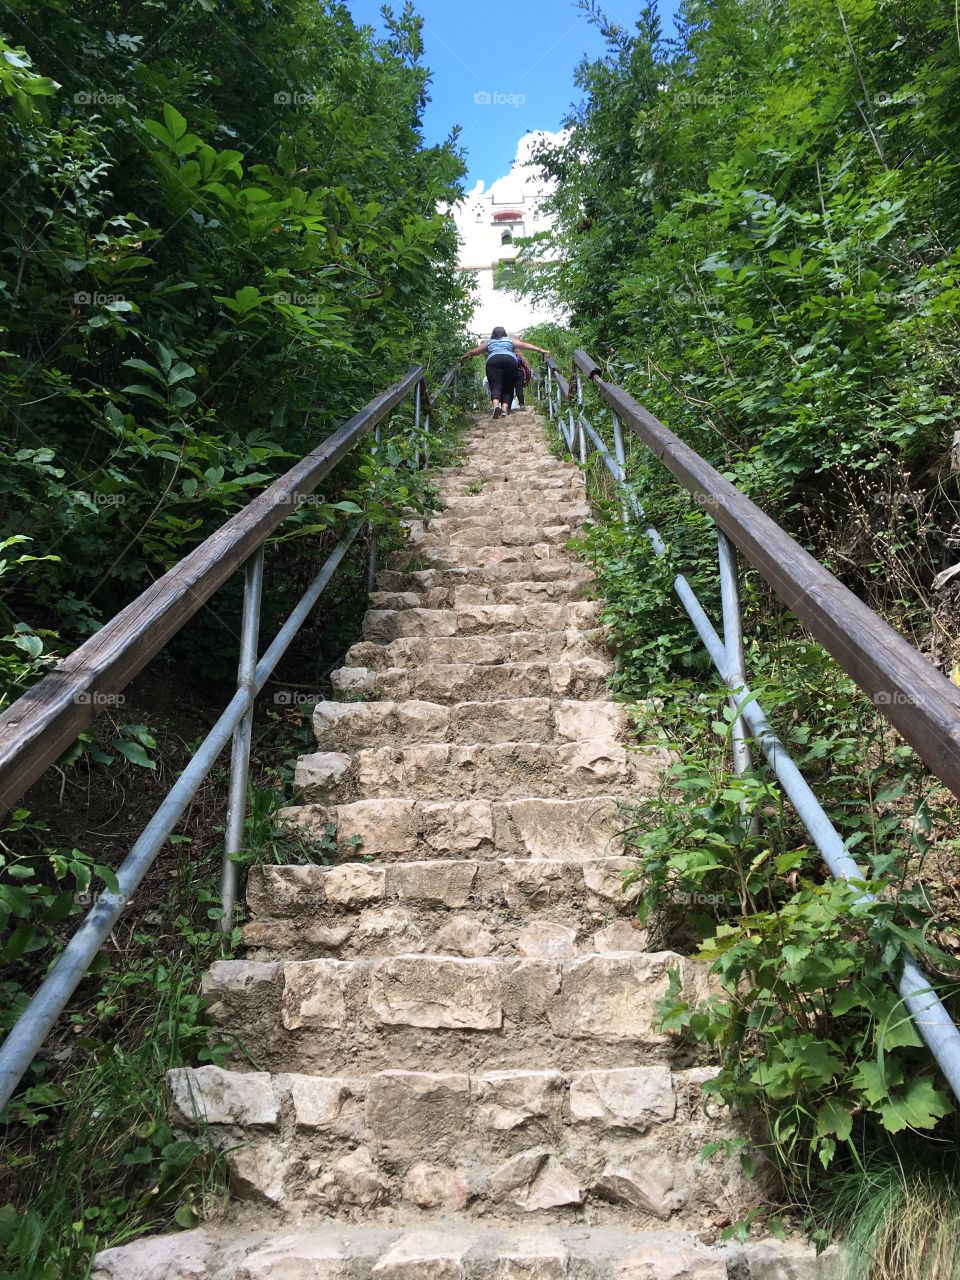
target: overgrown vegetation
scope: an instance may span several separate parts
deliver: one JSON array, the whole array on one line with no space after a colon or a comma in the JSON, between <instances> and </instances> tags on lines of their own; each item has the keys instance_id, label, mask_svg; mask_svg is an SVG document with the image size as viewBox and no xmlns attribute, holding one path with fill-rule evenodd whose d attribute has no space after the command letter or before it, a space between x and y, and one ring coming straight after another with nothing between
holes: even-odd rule
<instances>
[{"instance_id":1,"label":"overgrown vegetation","mask_svg":"<svg viewBox=\"0 0 960 1280\"><path fill-rule=\"evenodd\" d=\"M435 378L459 351L467 301L455 267L455 230L438 208L457 197L463 164L453 142L427 148L419 127L428 89L418 20L408 4L382 40L355 25L345 5L308 0L111 4L11 0L0 19L0 152L10 178L0 210L0 391L6 467L0 480L0 709L409 366L425 362ZM181 1141L168 1130L162 1088L166 1068L220 1058L203 1025L200 974L240 938L219 933L218 865L226 791L222 760L141 888L5 1114L0 1210L0 1275L25 1280L77 1280L96 1248L172 1222L189 1225L224 1193L223 1168L203 1140ZM235 669L241 582L230 581L139 682L111 704L28 796L0 834L0 1031L7 1031L96 893L114 887L113 871L228 697ZM268 544L262 634L271 637L350 519L375 529L383 553L403 545L402 517L435 506L435 493L417 458L449 461L460 423L458 406L444 401L415 437L409 400L385 421L382 444L359 447ZM266 692L258 716L243 862L330 858L332 841L304 842L277 826L276 810L292 799L292 759L310 744L309 701L358 630L365 592L365 539L360 539Z\"/></svg>"},{"instance_id":2,"label":"overgrown vegetation","mask_svg":"<svg viewBox=\"0 0 960 1280\"><path fill-rule=\"evenodd\" d=\"M570 117L574 144L542 155L557 183L554 253L513 273L532 293L558 298L571 312L574 332L560 351L579 345L900 629L956 682L960 652L956 582L960 503L953 441L960 333L957 287L958 165L952 145L960 66L955 6L936 0L913 4L692 0L682 6L678 39L665 40L652 7L627 31L586 3L608 39L608 56L579 70L583 101ZM641 907L654 941L704 957L722 986L707 1001L677 987L661 1006L666 1022L719 1049L723 1068L712 1089L757 1121L746 1159L773 1161L791 1202L822 1241L833 1227L847 1234L856 1280L953 1275L957 1128L955 1103L890 984L907 943L957 1011L959 892L954 865L957 805L753 573L743 583L750 682L865 872L863 885L837 886L766 773L732 774L730 712L670 583L683 572L718 618L714 524L643 449L633 448L629 473L647 514L668 542L668 556L656 561L641 530L624 527L604 468L591 466L588 481L599 515L583 546L597 568L620 661L619 692L636 710L640 735L673 748L676 762L657 801L627 816L638 858ZM588 416L603 425L596 398L588 398Z\"/></svg>"},{"instance_id":3,"label":"overgrown vegetation","mask_svg":"<svg viewBox=\"0 0 960 1280\"><path fill-rule=\"evenodd\" d=\"M91 632L404 369L425 360L442 373L458 348L466 302L455 269L455 230L437 206L456 197L464 166L453 144L425 147L419 127L427 90L419 23L408 4L385 40L355 26L345 5L307 0L155 0L125 5L12 0L0 21L0 152L10 180L0 211L0 389L7 463L0 484L0 539L19 538L0 563L0 699L11 700L66 647ZM296 518L307 533L337 513L307 506ZM331 498L352 478L341 471L325 492Z\"/></svg>"},{"instance_id":4,"label":"overgrown vegetation","mask_svg":"<svg viewBox=\"0 0 960 1280\"><path fill-rule=\"evenodd\" d=\"M229 1047L210 1040L199 985L204 970L240 943L241 929L220 933L219 872L226 791L225 759L201 791L119 924L5 1113L4 1176L0 1182L0 1233L0 1274L23 1280L69 1280L82 1275L95 1249L165 1225L190 1226L217 1207L227 1191L221 1157L202 1139L185 1140L172 1134L166 1119L163 1075L170 1067L220 1061ZM148 675L130 693L129 710L155 702L135 727L114 709L100 718L30 797L38 812L19 809L0 832L0 966L1 1032L7 1031L96 893L114 887L115 868L206 730L218 681L190 686L172 654L160 659ZM291 655L269 686L257 714L253 770L240 865L332 860L337 854L332 834L313 842L278 824L278 809L294 800L293 759L312 746L311 704L323 694L330 669L357 635L365 597L366 554L362 545L343 567ZM377 494L390 476L391 502L407 491L414 506L430 499L430 487L413 465L414 444L428 448L437 466L454 461L462 423L453 404L433 415L446 423L442 434L413 436L404 417L358 468L371 486L365 510L377 516ZM381 528L380 553L402 552L405 537L395 523ZM85 848L66 847L79 825L86 830ZM138 751L117 753L117 743L135 743ZM176 682L179 698L170 705L169 687Z\"/></svg>"}]
</instances>

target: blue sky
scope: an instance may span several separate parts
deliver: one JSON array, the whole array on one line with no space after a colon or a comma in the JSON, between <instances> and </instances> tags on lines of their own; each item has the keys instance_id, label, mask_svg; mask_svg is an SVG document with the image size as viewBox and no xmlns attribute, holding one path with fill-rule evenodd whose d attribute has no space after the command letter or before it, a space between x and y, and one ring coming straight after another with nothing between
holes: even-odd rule
<instances>
[{"instance_id":1,"label":"blue sky","mask_svg":"<svg viewBox=\"0 0 960 1280\"><path fill-rule=\"evenodd\" d=\"M442 141L456 123L462 126L461 144L467 152L468 188L481 178L488 184L508 171L519 136L531 129L557 130L571 102L578 96L573 83L573 73L583 54L596 58L603 50L603 40L574 0L491 0L477 4L464 0L415 0L416 9L424 19L425 62L433 73L430 102L424 121L427 142ZM382 30L381 0L345 0L356 21ZM603 0L601 6L613 20L631 28L639 10L638 0ZM677 0L659 0L665 34L670 34ZM493 101L475 100L477 95L488 95ZM394 10L402 10L402 0L395 0Z\"/></svg>"}]
</instances>

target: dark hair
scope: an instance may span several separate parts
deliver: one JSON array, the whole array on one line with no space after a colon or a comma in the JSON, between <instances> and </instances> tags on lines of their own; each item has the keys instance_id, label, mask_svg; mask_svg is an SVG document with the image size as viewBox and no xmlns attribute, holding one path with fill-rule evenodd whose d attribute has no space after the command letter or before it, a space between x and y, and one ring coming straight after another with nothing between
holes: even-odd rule
<instances>
[{"instance_id":1,"label":"dark hair","mask_svg":"<svg viewBox=\"0 0 960 1280\"><path fill-rule=\"evenodd\" d=\"M495 326L491 334L491 339L497 339L507 337L507 330L502 326Z\"/></svg>"}]
</instances>

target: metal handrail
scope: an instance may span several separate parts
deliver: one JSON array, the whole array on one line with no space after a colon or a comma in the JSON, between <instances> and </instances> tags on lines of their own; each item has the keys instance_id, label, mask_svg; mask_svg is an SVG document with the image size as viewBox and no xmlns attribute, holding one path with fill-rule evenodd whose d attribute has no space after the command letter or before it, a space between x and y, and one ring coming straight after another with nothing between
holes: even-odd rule
<instances>
[{"instance_id":1,"label":"metal handrail","mask_svg":"<svg viewBox=\"0 0 960 1280\"><path fill-rule=\"evenodd\" d=\"M913 746L936 775L960 795L960 691L771 519L620 387L602 378L599 366L582 350L576 350L572 383L568 385L548 357L545 384L549 418L558 426L568 448L585 466L590 442L617 483L625 520L640 520L657 558L666 555L666 545L657 530L647 523L641 503L628 486L622 430L625 421L686 489L703 501L717 528L723 635L717 631L685 576L677 574L672 585L726 686L734 713L733 763L738 774L752 767L746 729L762 752L834 877L864 885L869 878L847 851L844 842L745 681L736 546L839 663ZM903 947L896 984L906 1009L958 1099L960 1095L960 1031L909 950ZM583 381L577 370L587 376L611 410L615 457L583 413ZM873 902L876 896L864 890L858 901Z\"/></svg>"},{"instance_id":2,"label":"metal handrail","mask_svg":"<svg viewBox=\"0 0 960 1280\"><path fill-rule=\"evenodd\" d=\"M257 658L265 544L269 536L372 427L379 443L381 422L412 390L414 399L415 464L420 466L419 439L421 417L428 433L431 402L419 365L384 391L215 532L0 716L0 795L7 808L80 731L94 719L105 695L119 692L186 623L236 568L244 568L245 582L237 690L116 872L117 891L101 893L0 1047L0 1111L6 1105L35 1054L215 762L233 739L221 883L221 929L232 929L237 892L236 854L242 847L254 702L340 565L362 526L354 523L325 562L261 658ZM447 373L433 400L448 390L456 376L456 367ZM370 537L369 583L376 565L376 539Z\"/></svg>"}]
</instances>

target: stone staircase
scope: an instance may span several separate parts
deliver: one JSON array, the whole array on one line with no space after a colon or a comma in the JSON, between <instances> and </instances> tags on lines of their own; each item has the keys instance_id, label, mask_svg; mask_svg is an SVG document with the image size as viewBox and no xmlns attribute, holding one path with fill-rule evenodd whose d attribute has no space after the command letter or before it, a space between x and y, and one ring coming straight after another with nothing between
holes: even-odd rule
<instances>
[{"instance_id":1,"label":"stone staircase","mask_svg":"<svg viewBox=\"0 0 960 1280\"><path fill-rule=\"evenodd\" d=\"M564 548L587 514L581 471L552 457L540 417L530 412L498 421L477 417L463 465L440 474L444 513L412 531L412 546L378 580L360 641L332 680L339 700L319 704L315 718L318 752L300 760L296 778L305 802L285 815L314 835L335 829L343 860L332 866L264 866L249 875L245 958L214 964L204 980L211 1021L236 1047L230 1066L172 1071L168 1087L173 1120L184 1132L203 1128L226 1154L234 1196L226 1221L105 1251L94 1261L93 1280L353 1280L607 1280L814 1280L828 1273L800 1241L718 1245L720 1230L757 1201L732 1158L701 1160L703 1143L734 1135L728 1118L706 1106L700 1088L713 1069L655 1026L654 1007L676 965L694 987L704 978L680 955L648 950L625 889L619 804L655 788L664 762L656 754L625 747L623 717L605 688L611 666L586 570Z\"/></svg>"}]
</instances>

